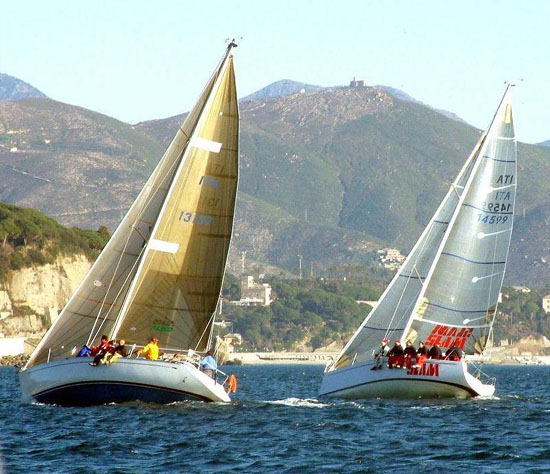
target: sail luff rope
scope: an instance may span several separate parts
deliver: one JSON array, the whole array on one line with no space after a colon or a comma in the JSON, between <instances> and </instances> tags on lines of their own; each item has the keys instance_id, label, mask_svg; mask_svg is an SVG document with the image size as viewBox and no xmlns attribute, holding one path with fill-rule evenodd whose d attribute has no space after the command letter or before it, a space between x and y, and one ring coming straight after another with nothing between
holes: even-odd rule
<instances>
[{"instance_id":1,"label":"sail luff rope","mask_svg":"<svg viewBox=\"0 0 550 474\"><path fill-rule=\"evenodd\" d=\"M441 255L451 233L457 218L460 212L462 204L466 196L477 173L481 160L479 160L479 152L478 152L473 168L468 178L462 194L455 207L445 233L439 245L438 249L427 274L425 282L417 298L407 324L403 332L403 337L405 337L409 330L415 317L415 314L423 299L428 287L430 281L441 256Z\"/></svg>"},{"instance_id":2,"label":"sail luff rope","mask_svg":"<svg viewBox=\"0 0 550 474\"><path fill-rule=\"evenodd\" d=\"M92 340L93 340L97 337L97 333L92 337L94 333L97 324L100 317L108 295L112 286L123 258L132 234L131 230L128 234L127 238L121 253L119 257L114 271L111 277L110 281L106 290L96 317L93 325L91 329L87 340L86 345L89 346ZM98 331L99 332L105 321L106 315ZM115 302L118 295L112 300ZM123 284L121 288L123 288ZM108 310L112 309L112 307Z\"/></svg>"},{"instance_id":3,"label":"sail luff rope","mask_svg":"<svg viewBox=\"0 0 550 474\"><path fill-rule=\"evenodd\" d=\"M239 102L237 99L236 104L238 121L237 119L237 157L236 170L235 196L236 196L238 192L239 177L239 161L240 139L240 111ZM222 294L226 273L227 263L227 257L226 259L223 271L222 276L218 298L218 304L220 304L220 298ZM230 235L233 235L235 224L234 216L237 203L236 197L233 204L232 214L232 218ZM213 327L216 318L217 312L217 306L213 313L213 317L212 326ZM211 342L213 331L211 331L208 341L208 348L211 344ZM228 256L231 249L231 244L233 239L230 239L229 244L227 251ZM235 82L235 96L237 96L236 81ZM232 39L231 45L238 46L233 42L236 40Z\"/></svg>"},{"instance_id":4,"label":"sail luff rope","mask_svg":"<svg viewBox=\"0 0 550 474\"><path fill-rule=\"evenodd\" d=\"M514 132L514 136L510 138L514 141L514 156L516 157L514 167L515 183L513 183L509 186L515 186L517 191L517 142L515 137L515 130ZM488 336L488 338L493 338L493 327L497 312L498 304L498 298L497 301L490 325ZM508 84L504 96L502 100L504 100L509 89L515 85ZM509 250L511 243L511 238L509 238L507 247L506 251L506 255L508 255ZM515 213L515 208L516 192L514 192L514 196L512 205ZM505 274L508 259L506 258L505 260L503 272ZM513 232L514 220L512 217L512 221L509 231ZM498 235L496 235L495 242L495 247L498 239ZM511 99L509 102L511 108ZM512 120L512 127L513 125L513 118Z\"/></svg>"},{"instance_id":5,"label":"sail luff rope","mask_svg":"<svg viewBox=\"0 0 550 474\"><path fill-rule=\"evenodd\" d=\"M413 267L414 270L417 275L418 278L422 286L423 284L424 286L424 282L419 272L418 271L416 264Z\"/></svg>"},{"instance_id":6,"label":"sail luff rope","mask_svg":"<svg viewBox=\"0 0 550 474\"><path fill-rule=\"evenodd\" d=\"M214 311L211 316L203 331L195 346L194 350L196 351L205 334L211 323L213 323L214 318L215 320L215 315L216 311Z\"/></svg>"}]
</instances>

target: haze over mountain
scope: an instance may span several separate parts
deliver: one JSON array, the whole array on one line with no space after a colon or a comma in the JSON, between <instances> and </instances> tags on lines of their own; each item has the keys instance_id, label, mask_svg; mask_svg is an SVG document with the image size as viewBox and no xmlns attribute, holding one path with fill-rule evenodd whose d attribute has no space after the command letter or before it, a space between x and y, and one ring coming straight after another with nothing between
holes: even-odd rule
<instances>
[{"instance_id":1,"label":"haze over mountain","mask_svg":"<svg viewBox=\"0 0 550 474\"><path fill-rule=\"evenodd\" d=\"M303 255L304 270L339 264L371 264L376 257L375 250L386 244L409 251L479 137L479 131L465 123L447 117L429 107L374 87L342 87L306 91L241 102L241 170L234 243L231 252L232 265L238 265L240 252L246 251L246 259L297 271L298 255ZM43 98L0 102L0 166L5 177L0 186L0 200L37 208L67 224L96 228L105 223L112 230L183 121L184 115L130 125L88 110ZM513 284L546 284L550 259L550 237L544 229L550 202L550 184L546 178L550 171L550 148L519 144L518 215L506 281Z\"/></svg>"},{"instance_id":2,"label":"haze over mountain","mask_svg":"<svg viewBox=\"0 0 550 474\"><path fill-rule=\"evenodd\" d=\"M0 100L15 100L25 98L46 98L47 96L37 89L29 84L15 77L6 74L0 73Z\"/></svg>"},{"instance_id":3,"label":"haze over mountain","mask_svg":"<svg viewBox=\"0 0 550 474\"><path fill-rule=\"evenodd\" d=\"M536 144L539 146L541 146L550 147L550 140L546 140L546 141L538 143Z\"/></svg>"}]
</instances>

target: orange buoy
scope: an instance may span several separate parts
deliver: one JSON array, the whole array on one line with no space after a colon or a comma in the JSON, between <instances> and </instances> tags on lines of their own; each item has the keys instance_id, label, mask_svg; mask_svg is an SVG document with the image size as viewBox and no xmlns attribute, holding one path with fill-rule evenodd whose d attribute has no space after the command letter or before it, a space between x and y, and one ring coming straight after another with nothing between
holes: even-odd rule
<instances>
[{"instance_id":1,"label":"orange buoy","mask_svg":"<svg viewBox=\"0 0 550 474\"><path fill-rule=\"evenodd\" d=\"M229 375L226 381L227 386L226 390L228 394L234 392L236 392L237 386L237 378L234 374L230 374L232 375Z\"/></svg>"}]
</instances>

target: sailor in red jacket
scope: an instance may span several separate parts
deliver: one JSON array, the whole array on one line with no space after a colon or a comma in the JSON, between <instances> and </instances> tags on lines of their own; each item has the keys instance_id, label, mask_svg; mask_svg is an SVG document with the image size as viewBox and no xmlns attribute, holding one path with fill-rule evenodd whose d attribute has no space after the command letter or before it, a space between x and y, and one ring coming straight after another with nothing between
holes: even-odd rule
<instances>
[{"instance_id":1,"label":"sailor in red jacket","mask_svg":"<svg viewBox=\"0 0 550 474\"><path fill-rule=\"evenodd\" d=\"M400 340L396 340L394 345L388 354L388 367L392 369L394 365L400 368L404 365L404 351L401 345Z\"/></svg>"}]
</instances>

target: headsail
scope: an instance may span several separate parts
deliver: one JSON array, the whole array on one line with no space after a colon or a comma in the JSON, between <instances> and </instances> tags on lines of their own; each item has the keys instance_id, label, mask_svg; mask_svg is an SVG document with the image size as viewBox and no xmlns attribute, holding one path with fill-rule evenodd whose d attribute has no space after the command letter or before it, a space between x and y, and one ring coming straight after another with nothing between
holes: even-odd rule
<instances>
[{"instance_id":1,"label":"headsail","mask_svg":"<svg viewBox=\"0 0 550 474\"><path fill-rule=\"evenodd\" d=\"M200 97L142 190L90 271L33 353L26 366L32 366L53 359L70 356L73 347L92 342L102 333L115 337L116 332L128 342L142 343L154 333L160 340L162 345L183 343L186 348L199 342L198 333L208 333L210 314L214 311L217 297L203 295L220 291L232 226L237 183L239 118L231 49L235 45L231 43ZM157 283L153 296L156 306L153 310L132 307L137 292L145 280L150 290L152 281L146 276L146 269L155 271ZM186 288L168 296L168 286L175 283ZM181 336L183 326L190 328L193 335L188 338ZM123 325L122 308L130 316L127 327ZM185 277L177 273L185 264L190 271ZM174 308L185 308L187 319L180 313L174 312ZM188 229L178 233L184 222ZM206 237L202 234L215 234L219 237ZM209 280L207 288L199 282ZM165 324L167 313L170 324ZM197 278L190 282L189 275ZM163 318L157 317L162 309ZM130 289L135 289L130 299Z\"/></svg>"},{"instance_id":2,"label":"headsail","mask_svg":"<svg viewBox=\"0 0 550 474\"><path fill-rule=\"evenodd\" d=\"M404 263L380 299L378 305L365 320L338 357L333 368L340 368L352 363L371 359L373 351L384 337L392 338L401 338L405 336L414 340L427 340L434 326L430 325L430 331L420 329L421 323L411 325L413 310L417 308L414 313L419 320L423 317L428 320L424 313L428 307L423 303L424 299L420 297L433 282L429 277L441 256L440 248L447 235L462 232L455 229L451 223L463 201L463 195L466 189L471 187L471 182L479 183L475 188L483 189L483 183L490 179L488 174L503 172L515 174L510 171L511 160L515 168L515 144L511 122L511 107L505 110L505 120L510 120L506 130L496 131L496 126L500 115L498 111L492 125L482 136L423 233L415 245ZM505 247L504 255L500 252L499 258L505 260L510 238L515 188L515 183L510 195L498 194L499 202L507 197L506 209L510 205L510 213L504 222L499 221L499 245ZM501 132L512 139L499 141L513 146L513 158L510 149L495 148L494 142ZM439 277L456 281L455 273ZM478 281L489 280L495 286L497 282L492 275L491 279L484 274L486 278ZM504 268L501 266L502 272L496 295L500 290ZM470 223L465 219L460 226L466 228ZM478 165L484 160L489 165L483 166ZM477 286L481 293L486 289ZM488 223L480 221L486 228ZM494 159L487 158L489 153ZM461 238L468 240L467 236Z\"/></svg>"}]
</instances>

